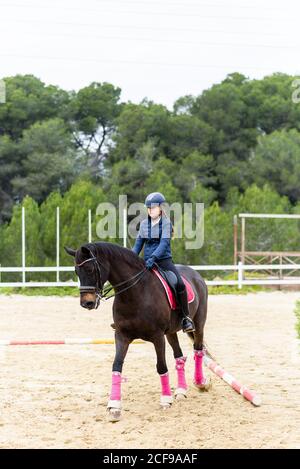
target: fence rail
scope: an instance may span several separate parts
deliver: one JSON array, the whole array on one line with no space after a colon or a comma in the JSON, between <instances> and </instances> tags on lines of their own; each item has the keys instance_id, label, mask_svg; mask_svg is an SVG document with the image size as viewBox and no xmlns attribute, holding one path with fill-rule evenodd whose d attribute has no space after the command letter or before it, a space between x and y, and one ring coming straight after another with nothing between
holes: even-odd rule
<instances>
[{"instance_id":1,"label":"fence rail","mask_svg":"<svg viewBox=\"0 0 300 469\"><path fill-rule=\"evenodd\" d=\"M266 270L272 267L272 270L294 270L300 270L300 264L246 265L239 261L238 265L192 265L191 268L198 271L230 271L237 272L238 276L237 280L224 280L220 279L216 280L206 280L207 285L216 286L228 285L231 286L237 286L240 290L243 286L250 285L300 285L300 278L295 277L291 277L284 279L269 278L261 279L245 279L245 272L250 271ZM0 277L2 273L22 273L23 282L2 282L0 279L0 288L3 287L78 287L79 285L78 281L59 281L51 282L47 281L43 282L31 281L26 281L25 273L36 272L52 272L57 274L57 279L59 279L59 272L74 272L74 267L67 266L45 267L4 267L0 266Z\"/></svg>"},{"instance_id":2,"label":"fence rail","mask_svg":"<svg viewBox=\"0 0 300 469\"><path fill-rule=\"evenodd\" d=\"M56 266L50 267L30 267L26 266L26 217L25 208L22 206L21 233L21 267L2 267L0 263L0 289L3 287L73 287L79 286L79 281L61 281L60 272L74 272L74 267L70 266L60 266L60 210L58 206L56 209ZM229 280L219 279L206 281L207 285L219 286L226 285L237 286L241 289L245 285L300 285L300 264L267 264L263 265L253 264L248 265L241 261L236 265L195 265L189 266L198 271L214 271L218 272L230 271L238 273L236 280ZM266 278L250 279L245 279L245 272L250 271L269 270L279 270L279 278L270 277ZM26 273L38 273L52 273L56 274L56 281L29 281L26 277ZM255 218L261 217L268 218L300 218L300 215L256 214L240 214L243 220L250 217ZM2 273L18 273L22 275L22 281L14 282L2 282ZM92 213L90 209L87 212L87 240L92 243ZM127 246L127 208L123 208L123 246ZM293 273L299 269L299 278L295 277L282 278L284 270L289 270Z\"/></svg>"}]
</instances>

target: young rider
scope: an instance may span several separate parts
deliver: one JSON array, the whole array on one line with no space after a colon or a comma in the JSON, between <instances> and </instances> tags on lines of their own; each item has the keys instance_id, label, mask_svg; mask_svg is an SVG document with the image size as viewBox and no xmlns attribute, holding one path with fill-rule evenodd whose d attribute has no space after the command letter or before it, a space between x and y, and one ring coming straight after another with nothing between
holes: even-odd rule
<instances>
[{"instance_id":1,"label":"young rider","mask_svg":"<svg viewBox=\"0 0 300 469\"><path fill-rule=\"evenodd\" d=\"M144 258L146 263L146 267L150 270L154 267L154 262L164 270L171 270L176 276L178 281L176 286L178 299L180 303L182 316L182 326L183 332L191 332L195 330L193 322L189 316L187 293L186 288L181 276L175 266L172 260L171 247L170 243L173 229L171 221L166 215L161 205L165 202L165 197L160 192L152 192L146 198L145 203L148 213L148 217L141 222L139 232L134 246L132 250L139 255L144 245Z\"/></svg>"}]
</instances>

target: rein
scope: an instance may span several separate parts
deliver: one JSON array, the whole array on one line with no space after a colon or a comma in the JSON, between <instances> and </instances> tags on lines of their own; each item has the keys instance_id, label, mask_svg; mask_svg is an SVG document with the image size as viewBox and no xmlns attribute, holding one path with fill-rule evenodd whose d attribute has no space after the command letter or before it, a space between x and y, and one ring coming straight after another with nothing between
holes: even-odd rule
<instances>
[{"instance_id":1,"label":"rein","mask_svg":"<svg viewBox=\"0 0 300 469\"><path fill-rule=\"evenodd\" d=\"M95 309L98 308L101 300L106 300L123 292L129 289L138 283L147 271L146 267L140 271L132 277L113 286L107 286L105 289L102 281L101 270L100 265L96 257L95 257L90 250L91 257L85 260L79 264L75 264L76 267L80 267L89 262L93 262L96 270L96 286L79 286L80 293L89 293L91 292L96 294L96 300ZM133 283L127 286L113 294L108 297L107 296L110 291L115 288L121 286L130 282L135 279L137 279Z\"/></svg>"}]
</instances>

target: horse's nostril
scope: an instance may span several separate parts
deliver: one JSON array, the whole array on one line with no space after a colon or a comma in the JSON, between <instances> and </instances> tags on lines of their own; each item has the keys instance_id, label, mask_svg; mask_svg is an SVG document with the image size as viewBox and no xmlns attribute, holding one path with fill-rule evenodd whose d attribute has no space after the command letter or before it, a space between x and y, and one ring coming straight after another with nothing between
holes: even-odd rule
<instances>
[{"instance_id":1,"label":"horse's nostril","mask_svg":"<svg viewBox=\"0 0 300 469\"><path fill-rule=\"evenodd\" d=\"M93 308L94 306L94 302L92 301L86 301L88 302L84 302L83 305L85 307L89 309Z\"/></svg>"}]
</instances>

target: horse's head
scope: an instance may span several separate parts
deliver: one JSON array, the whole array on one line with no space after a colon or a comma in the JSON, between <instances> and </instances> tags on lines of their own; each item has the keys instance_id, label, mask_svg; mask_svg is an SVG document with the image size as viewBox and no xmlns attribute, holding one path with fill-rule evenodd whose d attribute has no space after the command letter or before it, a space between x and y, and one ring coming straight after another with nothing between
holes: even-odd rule
<instances>
[{"instance_id":1,"label":"horse's head","mask_svg":"<svg viewBox=\"0 0 300 469\"><path fill-rule=\"evenodd\" d=\"M75 258L75 271L79 278L80 282L80 302L81 306L90 310L98 308L104 284L107 279L107 271L99 262L94 251L88 246L83 246L77 250L75 250L65 247L66 252Z\"/></svg>"}]
</instances>

